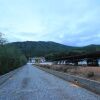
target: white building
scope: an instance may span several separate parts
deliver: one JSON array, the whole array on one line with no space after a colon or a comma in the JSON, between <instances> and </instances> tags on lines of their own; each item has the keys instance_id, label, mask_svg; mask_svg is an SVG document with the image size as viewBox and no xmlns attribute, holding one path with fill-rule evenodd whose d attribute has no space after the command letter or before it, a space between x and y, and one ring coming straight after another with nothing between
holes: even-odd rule
<instances>
[{"instance_id":1,"label":"white building","mask_svg":"<svg viewBox=\"0 0 100 100\"><path fill-rule=\"evenodd\" d=\"M29 63L35 64L36 63L44 63L46 61L44 57L32 57L34 58L29 58Z\"/></svg>"},{"instance_id":2,"label":"white building","mask_svg":"<svg viewBox=\"0 0 100 100\"><path fill-rule=\"evenodd\" d=\"M85 60L81 61L80 62L79 60L78 65L87 65L87 61Z\"/></svg>"}]
</instances>

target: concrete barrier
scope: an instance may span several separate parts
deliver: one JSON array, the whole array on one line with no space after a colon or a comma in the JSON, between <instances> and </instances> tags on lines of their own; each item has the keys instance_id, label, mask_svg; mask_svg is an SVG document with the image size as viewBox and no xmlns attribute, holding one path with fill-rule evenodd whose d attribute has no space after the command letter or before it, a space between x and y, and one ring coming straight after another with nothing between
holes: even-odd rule
<instances>
[{"instance_id":1,"label":"concrete barrier","mask_svg":"<svg viewBox=\"0 0 100 100\"><path fill-rule=\"evenodd\" d=\"M38 68L49 73L61 78L67 81L72 82L83 87L92 91L93 92L100 94L100 82L99 82L85 78L84 78L77 76L71 75L61 72L56 71L54 70L48 69L41 67L37 66Z\"/></svg>"}]
</instances>

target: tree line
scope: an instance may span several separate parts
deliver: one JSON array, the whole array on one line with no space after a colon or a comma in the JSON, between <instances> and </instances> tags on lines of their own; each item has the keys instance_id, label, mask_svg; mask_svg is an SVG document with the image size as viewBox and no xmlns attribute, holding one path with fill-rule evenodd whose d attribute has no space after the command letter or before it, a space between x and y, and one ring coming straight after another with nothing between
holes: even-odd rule
<instances>
[{"instance_id":1,"label":"tree line","mask_svg":"<svg viewBox=\"0 0 100 100\"><path fill-rule=\"evenodd\" d=\"M26 64L27 60L25 56L21 51L21 50L13 46L10 46L6 44L6 40L7 39L3 38L3 34L1 32L0 34L0 75L4 74L21 66L25 64Z\"/></svg>"},{"instance_id":2,"label":"tree line","mask_svg":"<svg viewBox=\"0 0 100 100\"><path fill-rule=\"evenodd\" d=\"M91 53L100 51L100 45L91 45L80 47L69 46L65 45L50 41L44 42L46 41L26 41L22 42L17 42L9 43L9 45L14 46L20 49L24 54L27 58L27 59L31 57L45 57L47 61L48 60L49 61L53 61L55 59L65 57L73 56L77 55L81 55Z\"/></svg>"}]
</instances>

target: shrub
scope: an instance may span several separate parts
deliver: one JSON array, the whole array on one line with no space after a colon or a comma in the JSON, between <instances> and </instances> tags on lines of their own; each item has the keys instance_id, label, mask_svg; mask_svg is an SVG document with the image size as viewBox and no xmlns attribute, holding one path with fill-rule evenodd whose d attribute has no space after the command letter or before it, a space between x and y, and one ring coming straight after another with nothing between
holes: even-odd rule
<instances>
[{"instance_id":1,"label":"shrub","mask_svg":"<svg viewBox=\"0 0 100 100\"><path fill-rule=\"evenodd\" d=\"M94 76L94 72L88 72L87 75L88 78L90 78Z\"/></svg>"},{"instance_id":2,"label":"shrub","mask_svg":"<svg viewBox=\"0 0 100 100\"><path fill-rule=\"evenodd\" d=\"M26 64L27 60L25 56L24 56L20 50L14 47L9 46L5 45L1 46L0 47L0 75L4 74L12 70L14 70L14 69L19 67L25 64Z\"/></svg>"}]
</instances>

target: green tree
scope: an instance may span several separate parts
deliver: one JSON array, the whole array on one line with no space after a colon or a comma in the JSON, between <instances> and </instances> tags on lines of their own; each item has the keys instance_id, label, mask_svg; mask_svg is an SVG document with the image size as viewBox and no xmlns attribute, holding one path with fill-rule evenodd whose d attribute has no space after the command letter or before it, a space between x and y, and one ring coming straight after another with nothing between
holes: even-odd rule
<instances>
[{"instance_id":1,"label":"green tree","mask_svg":"<svg viewBox=\"0 0 100 100\"><path fill-rule=\"evenodd\" d=\"M21 50L17 48L12 46L8 46L6 43L5 45L6 41L5 40L7 39L2 38L2 34L1 33L0 40L0 74L4 74L12 70L14 70L14 69L19 67L25 64L26 64L27 60L25 56L21 51Z\"/></svg>"},{"instance_id":2,"label":"green tree","mask_svg":"<svg viewBox=\"0 0 100 100\"><path fill-rule=\"evenodd\" d=\"M4 45L7 41L4 37L3 39L3 33L0 32L0 45Z\"/></svg>"}]
</instances>

